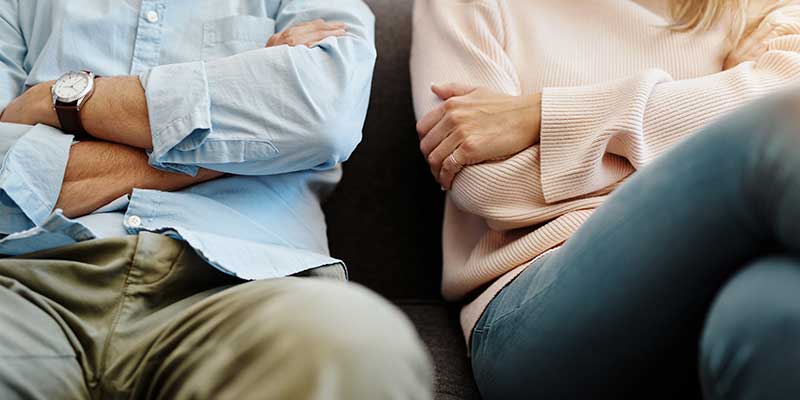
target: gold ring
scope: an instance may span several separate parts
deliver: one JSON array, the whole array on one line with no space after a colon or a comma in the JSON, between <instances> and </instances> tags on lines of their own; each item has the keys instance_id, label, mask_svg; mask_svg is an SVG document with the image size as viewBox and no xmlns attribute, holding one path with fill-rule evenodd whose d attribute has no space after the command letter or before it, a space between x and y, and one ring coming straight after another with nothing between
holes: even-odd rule
<instances>
[{"instance_id":1,"label":"gold ring","mask_svg":"<svg viewBox=\"0 0 800 400\"><path fill-rule=\"evenodd\" d=\"M455 153L453 153L448 157L451 163L459 170L463 169L464 165L459 162L458 161L455 156Z\"/></svg>"}]
</instances>

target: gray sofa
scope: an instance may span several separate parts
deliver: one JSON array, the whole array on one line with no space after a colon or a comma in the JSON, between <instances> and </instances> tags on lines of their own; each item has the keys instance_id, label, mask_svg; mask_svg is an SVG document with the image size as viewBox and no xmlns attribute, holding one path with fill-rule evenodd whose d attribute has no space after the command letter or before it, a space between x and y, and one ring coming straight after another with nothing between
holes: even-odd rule
<instances>
[{"instance_id":1,"label":"gray sofa","mask_svg":"<svg viewBox=\"0 0 800 400\"><path fill-rule=\"evenodd\" d=\"M416 137L408 68L413 0L366 0L377 17L377 37L378 59L375 72L371 104L361 145L345 166L344 180L326 206L331 253L347 262L352 280L368 286L399 305L414 322L432 354L436 369L436 399L479 399L466 354L464 340L457 322L457 309L443 302L439 290L441 278L441 224L443 205L443 194L431 177L419 151Z\"/></svg>"}]
</instances>

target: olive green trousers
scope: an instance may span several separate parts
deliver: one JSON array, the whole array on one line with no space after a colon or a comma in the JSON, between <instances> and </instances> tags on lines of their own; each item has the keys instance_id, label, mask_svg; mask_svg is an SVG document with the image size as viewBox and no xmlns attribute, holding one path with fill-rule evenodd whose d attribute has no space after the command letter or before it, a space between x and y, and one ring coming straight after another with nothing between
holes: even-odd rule
<instances>
[{"instance_id":1,"label":"olive green trousers","mask_svg":"<svg viewBox=\"0 0 800 400\"><path fill-rule=\"evenodd\" d=\"M426 399L431 397L432 373L429 358L411 324L396 308L364 288L336 280L315 278L287 278L247 282L221 272L206 264L188 245L160 235L145 233L125 238L97 240L17 258L0 259L0 399Z\"/></svg>"}]
</instances>

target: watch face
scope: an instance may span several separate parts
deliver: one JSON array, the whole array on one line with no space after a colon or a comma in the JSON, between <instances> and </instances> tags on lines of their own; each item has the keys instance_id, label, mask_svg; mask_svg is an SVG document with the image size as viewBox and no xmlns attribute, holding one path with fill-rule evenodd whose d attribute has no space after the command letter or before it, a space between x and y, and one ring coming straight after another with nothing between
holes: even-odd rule
<instances>
[{"instance_id":1,"label":"watch face","mask_svg":"<svg viewBox=\"0 0 800 400\"><path fill-rule=\"evenodd\" d=\"M57 80L53 87L53 92L59 101L69 103L80 99L90 92L93 81L88 73L82 71L78 72L71 72L67 73Z\"/></svg>"}]
</instances>

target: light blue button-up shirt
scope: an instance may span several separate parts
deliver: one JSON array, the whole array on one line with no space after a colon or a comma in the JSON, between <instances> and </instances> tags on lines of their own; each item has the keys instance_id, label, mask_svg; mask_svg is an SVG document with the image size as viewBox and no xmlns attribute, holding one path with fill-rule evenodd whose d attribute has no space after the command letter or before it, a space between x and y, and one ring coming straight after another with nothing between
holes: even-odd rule
<instances>
[{"instance_id":1,"label":"light blue button-up shirt","mask_svg":"<svg viewBox=\"0 0 800 400\"><path fill-rule=\"evenodd\" d=\"M154 148L148 155L152 167L193 175L201 167L229 173L226 177L174 192L139 190L86 217L70 220L55 208L73 138L51 127L0 124L0 255L18 255L98 238L152 231L184 240L212 265L248 280L280 277L340 262L329 255L321 202L341 178L340 162L345 161L360 141L376 54L374 46L374 16L361 0L5 0L0 3L0 109L20 94L25 87L57 78L68 70L88 69L102 76L138 75L146 91ZM310 49L304 46L263 48L273 33L318 18L347 23L347 36L326 39Z\"/></svg>"}]
</instances>

